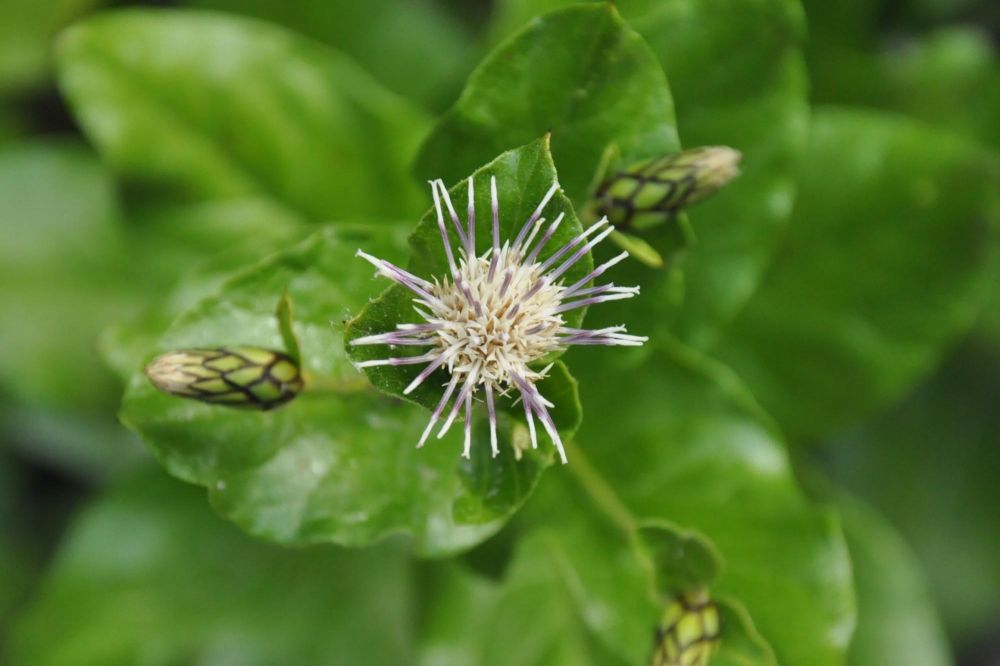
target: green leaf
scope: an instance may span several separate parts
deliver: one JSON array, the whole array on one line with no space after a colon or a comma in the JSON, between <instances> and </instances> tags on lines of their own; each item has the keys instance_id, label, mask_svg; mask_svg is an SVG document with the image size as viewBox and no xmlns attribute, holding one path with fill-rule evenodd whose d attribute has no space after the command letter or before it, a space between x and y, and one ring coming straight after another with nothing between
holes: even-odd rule
<instances>
[{"instance_id":1,"label":"green leaf","mask_svg":"<svg viewBox=\"0 0 1000 666\"><path fill-rule=\"evenodd\" d=\"M810 9L810 69L814 99L841 104L848 103L891 110L957 133L1000 150L1000 124L994 121L1000 114L1000 55L987 34L978 25L948 25L919 36L913 36L890 50L871 36L860 44L841 44L853 31L844 29L843 11L838 7L829 16L818 6ZM994 285L978 326L981 336L1000 338L1000 289ZM876 16L865 16L870 33L877 24ZM990 282L1000 286L1000 280L994 277ZM821 40L815 39L820 30L823 34Z\"/></svg>"},{"instance_id":2,"label":"green leaf","mask_svg":"<svg viewBox=\"0 0 1000 666\"><path fill-rule=\"evenodd\" d=\"M419 195L405 172L425 124L420 114L373 82L350 61L321 45L261 22L218 14L177 11L128 10L108 14L83 22L61 35L57 52L60 84L82 126L127 186L126 194L143 201L192 202L229 200L254 196L266 197L311 221L361 215L406 215L415 211Z\"/></svg>"},{"instance_id":3,"label":"green leaf","mask_svg":"<svg viewBox=\"0 0 1000 666\"><path fill-rule=\"evenodd\" d=\"M73 144L28 143L9 147L0 153L0 196L5 212L0 218L5 241L0 248L0 307L10 315L0 330L0 375L5 390L25 401L67 407L91 408L109 404L115 386L91 351L93 340L106 319L128 310L120 301L115 271L123 266L122 242L117 235L117 212L109 177L88 152Z\"/></svg>"},{"instance_id":4,"label":"green leaf","mask_svg":"<svg viewBox=\"0 0 1000 666\"><path fill-rule=\"evenodd\" d=\"M708 584L715 580L724 564L712 544L699 534L682 530L661 520L645 520L637 526L638 549L644 553L652 567L651 574L657 591L662 598L668 598L695 586Z\"/></svg>"},{"instance_id":5,"label":"green leaf","mask_svg":"<svg viewBox=\"0 0 1000 666\"><path fill-rule=\"evenodd\" d=\"M641 38L626 26L610 3L575 7L544 16L500 45L476 69L454 107L446 114L425 142L416 166L419 176L455 182L502 151L521 145L551 131L552 152L565 192L581 210L606 148L614 143L629 162L678 149L673 117L673 104L663 73Z\"/></svg>"},{"instance_id":6,"label":"green leaf","mask_svg":"<svg viewBox=\"0 0 1000 666\"><path fill-rule=\"evenodd\" d=\"M629 252L630 256L648 266L655 269L663 268L665 264L664 260L660 253L648 243L641 238L636 236L616 231L611 234L611 239L623 249Z\"/></svg>"},{"instance_id":7,"label":"green leaf","mask_svg":"<svg viewBox=\"0 0 1000 666\"><path fill-rule=\"evenodd\" d=\"M854 3L849 7L839 7L824 0L806 0L810 37L806 51L813 99L823 104L848 104L893 110L1000 148L1000 130L994 120L1000 111L1000 56L987 31L975 23L949 22L920 25L918 30L896 28L899 39L888 49L881 33L885 28L876 4ZM892 19L897 24L901 22L898 16Z\"/></svg>"},{"instance_id":8,"label":"green leaf","mask_svg":"<svg viewBox=\"0 0 1000 666\"><path fill-rule=\"evenodd\" d=\"M854 613L849 559L835 513L806 499L798 487L781 441L747 412L741 396L711 373L718 367L677 356L683 367L658 352L634 364L625 359L583 358L589 349L571 353L572 364L579 372L585 413L602 415L599 419L587 419L577 436L579 450L585 451L603 484L578 473L589 495L599 497L611 490L637 520L660 519L709 538L723 561L722 573L711 586L712 595L743 604L762 638L772 647L779 664L841 664L853 629ZM758 658L766 660L766 650L757 649Z\"/></svg>"},{"instance_id":9,"label":"green leaf","mask_svg":"<svg viewBox=\"0 0 1000 666\"><path fill-rule=\"evenodd\" d=\"M552 544L545 534L534 534L521 540L516 556L501 585L478 578L452 564L437 568L427 585L435 591L423 613L424 629L421 633L418 663L422 666L463 666L467 664L502 666L513 664L528 666L621 666L632 663L609 651L585 626L575 599L573 581L566 580L553 553ZM634 628L642 643L636 653L644 656L652 638L652 626Z\"/></svg>"},{"instance_id":10,"label":"green leaf","mask_svg":"<svg viewBox=\"0 0 1000 666\"><path fill-rule=\"evenodd\" d=\"M146 310L139 315L111 324L103 330L98 342L98 350L104 360L124 382L147 360L149 350L174 318L206 296L213 295L235 270L254 265L275 252L305 238L313 228L267 198L253 198L188 205L164 205L133 212L124 229L132 265L142 267L142 288L147 295ZM348 226L342 223L337 226L347 232Z\"/></svg>"},{"instance_id":11,"label":"green leaf","mask_svg":"<svg viewBox=\"0 0 1000 666\"><path fill-rule=\"evenodd\" d=\"M22 506L27 496L24 480L25 470L7 450L1 450L0 455L0 567L6 574L0 578L0 636L7 636L10 621L23 603L30 587L34 584L40 568L40 545L38 525L30 519L37 516L26 516Z\"/></svg>"},{"instance_id":12,"label":"green leaf","mask_svg":"<svg viewBox=\"0 0 1000 666\"><path fill-rule=\"evenodd\" d=\"M858 501L844 497L839 503L852 562L858 603L858 624L850 647L848 663L857 666L868 666L872 664L906 664L914 666L945 666L952 663L945 634L932 604L920 569L908 547L878 514Z\"/></svg>"},{"instance_id":13,"label":"green leaf","mask_svg":"<svg viewBox=\"0 0 1000 666\"><path fill-rule=\"evenodd\" d=\"M365 295L376 287L369 265L353 255L358 244L395 262L400 251L383 233L358 239L329 229L227 281L216 295L206 298L180 316L148 353L235 343L280 349L281 337L273 307L285 290L294 304L307 390L285 407L267 412L246 412L217 407L158 393L139 371L131 379L123 404L122 419L141 434L170 473L208 488L211 504L252 534L283 543L334 542L347 545L364 545L397 532L411 533L421 553L440 554L465 548L494 533L529 494L550 456L531 451L516 465L505 436L501 462L461 458L460 432L416 450L415 445L428 417L423 410L377 395L345 356L341 323L366 303ZM473 450L489 449L488 433L475 428Z\"/></svg>"},{"instance_id":14,"label":"green leaf","mask_svg":"<svg viewBox=\"0 0 1000 666\"><path fill-rule=\"evenodd\" d=\"M698 347L708 347L756 289L788 224L794 193L794 174L806 143L808 111L804 70L800 49L804 39L804 20L797 2L786 0L665 0L649 12L630 12L628 3L622 10L650 45L666 72L677 104L677 121L685 147L726 144L743 152L740 176L715 197L687 212L697 239L683 257L684 298L671 308L669 282L661 281L644 290L646 298L662 301L666 311L651 322L662 335L668 333Z\"/></svg>"},{"instance_id":15,"label":"green leaf","mask_svg":"<svg viewBox=\"0 0 1000 666\"><path fill-rule=\"evenodd\" d=\"M490 178L496 177L500 215L499 223L501 243L516 236L557 178L546 137L516 150L506 152L470 176L475 185L477 256L491 247ZM394 284L347 324L347 340L396 330L396 325L420 320L413 310L413 293L404 287ZM437 406L442 394L441 384L447 383L447 372L439 370L408 396L402 392L424 368L420 366L384 366L365 369L375 387L392 396L412 401L431 409ZM449 267L435 213L432 209L423 217L409 241L411 251L408 271L427 280L449 275ZM556 405L553 417L562 438L569 439L579 424L580 416L574 381L562 365L556 365L547 379L538 383L539 392ZM544 261L581 233L582 228L569 201L561 192L557 192L544 210L545 218L551 220L561 214L566 216L537 258ZM348 353L355 362L384 358L390 354L386 346L348 346ZM573 284L591 272L593 264L588 251L563 277L564 284ZM449 190L453 202L467 202L467 179ZM585 310L581 308L565 313L566 326L579 327ZM523 408L514 406L510 400L501 399L499 404L514 415L523 414ZM452 224L448 223L449 241L455 249L460 245ZM553 361L559 354L545 356L546 363ZM409 354L418 355L424 351L416 347ZM402 349L390 353L402 355L408 352Z\"/></svg>"},{"instance_id":16,"label":"green leaf","mask_svg":"<svg viewBox=\"0 0 1000 666\"><path fill-rule=\"evenodd\" d=\"M0 97L5 97L9 94L22 92L26 89L41 87L49 74L50 44L56 32L68 22L98 4L100 0L6 0L0 8Z\"/></svg>"},{"instance_id":17,"label":"green leaf","mask_svg":"<svg viewBox=\"0 0 1000 666\"><path fill-rule=\"evenodd\" d=\"M581 387L592 411L602 417L586 421L578 436L579 449L566 468L578 483L552 472L517 521L524 536L500 584L471 583L465 594L449 594L432 606L433 631L422 640L438 647L458 644L468 663L481 663L493 645L516 646L518 663L545 663L542 655L590 644L590 654L608 653L596 663L645 663L667 600L662 593L704 584L720 605L724 626L720 648L712 664L843 664L853 627L854 613L849 557L835 514L803 498L779 441L750 418L715 384L657 355L634 367L615 363L580 364L588 380ZM476 614L461 609L474 596L482 606ZM551 644L551 635L559 636L559 647ZM583 451L596 462L589 466Z\"/></svg>"},{"instance_id":18,"label":"green leaf","mask_svg":"<svg viewBox=\"0 0 1000 666\"><path fill-rule=\"evenodd\" d=\"M1000 111L1000 55L987 34L976 26L950 26L931 33L923 40L885 55L876 70L881 76L879 106L903 112L910 116L965 135L1000 150L1000 129L994 121Z\"/></svg>"},{"instance_id":19,"label":"green leaf","mask_svg":"<svg viewBox=\"0 0 1000 666\"><path fill-rule=\"evenodd\" d=\"M794 0L629 0L615 4L649 45L665 72L676 103L677 123L685 147L725 144L743 152L742 175L717 196L689 213L697 239L682 256L676 272L683 270L684 282L636 267L631 281L643 283L644 299L629 321L642 321L648 332L673 335L699 347L708 347L754 292L787 226L794 193L793 175L806 143L808 111L804 67L800 51L804 32L802 10ZM504 0L493 28L500 34L542 12L568 3L564 0ZM565 168L556 150L556 162L562 174ZM618 127L629 127L629 120L616 119ZM659 151L676 150L675 144Z\"/></svg>"},{"instance_id":20,"label":"green leaf","mask_svg":"<svg viewBox=\"0 0 1000 666\"><path fill-rule=\"evenodd\" d=\"M869 502L897 528L918 556L952 640L959 646L989 633L991 618L1000 613L1000 526L994 509L1000 502L1000 487L996 482L996 471L1000 466L1000 450L995 433L1000 432L1000 415L995 408L995 396L1000 394L1000 359L993 350L966 344L934 377L900 405L862 428L854 429L824 444L822 458L830 463L830 474L838 483Z\"/></svg>"},{"instance_id":21,"label":"green leaf","mask_svg":"<svg viewBox=\"0 0 1000 666\"><path fill-rule=\"evenodd\" d=\"M445 107L459 90L465 77L474 64L475 50L472 33L437 1L399 2L395 0L366 0L362 2L286 2L282 0L194 0L193 6L249 15L275 22L327 43L354 58L379 81L390 89L435 109Z\"/></svg>"},{"instance_id":22,"label":"green leaf","mask_svg":"<svg viewBox=\"0 0 1000 666\"><path fill-rule=\"evenodd\" d=\"M748 383L765 408L793 435L804 439L864 417L896 400L933 366L944 348L973 322L982 295L988 251L986 218L990 215L991 193L998 183L996 164L977 149L951 137L892 116L842 110L823 110L815 116L808 160L803 170L791 228L778 261L771 268L763 284L730 331L719 352Z\"/></svg>"},{"instance_id":23,"label":"green leaf","mask_svg":"<svg viewBox=\"0 0 1000 666\"><path fill-rule=\"evenodd\" d=\"M777 666L778 662L771 647L758 631L744 606L740 603L723 597L716 602L719 608L721 624L724 634L717 654L710 663L714 666L747 666L759 664L763 666Z\"/></svg>"},{"instance_id":24,"label":"green leaf","mask_svg":"<svg viewBox=\"0 0 1000 666\"><path fill-rule=\"evenodd\" d=\"M512 560L500 581L480 579L454 566L435 568L425 586L436 591L424 615L427 619L421 638L423 664L514 663L540 664L561 663L554 655L588 664L648 664L656 629L670 598L655 595L646 554L623 532L596 513L587 496L561 475L554 472L527 509L533 528L520 539ZM722 599L721 608L726 625L720 650L712 664L774 664L773 658L739 603ZM688 545L692 561L703 561L707 546L699 536L680 532L662 524L656 528L659 537ZM690 563L674 557L666 569L678 584L690 569ZM503 652L516 649L516 656Z\"/></svg>"},{"instance_id":25,"label":"green leaf","mask_svg":"<svg viewBox=\"0 0 1000 666\"><path fill-rule=\"evenodd\" d=\"M119 484L87 508L76 520L37 597L16 626L10 645L11 663L92 665L123 664L237 663L246 665L328 663L363 664L403 664L412 660L408 626L412 620L409 568L398 547L350 551L327 547L295 551L253 541L213 516L195 492L154 473L140 473Z\"/></svg>"},{"instance_id":26,"label":"green leaf","mask_svg":"<svg viewBox=\"0 0 1000 666\"><path fill-rule=\"evenodd\" d=\"M0 330L0 422L4 440L27 455L73 476L102 477L132 460L139 447L115 424L113 416L120 384L102 365L94 350L96 337L107 321L136 310L141 299L124 256L111 180L90 153L77 144L62 142L34 142L12 145L0 151L0 230L5 241L0 245L0 309L6 314Z\"/></svg>"}]
</instances>

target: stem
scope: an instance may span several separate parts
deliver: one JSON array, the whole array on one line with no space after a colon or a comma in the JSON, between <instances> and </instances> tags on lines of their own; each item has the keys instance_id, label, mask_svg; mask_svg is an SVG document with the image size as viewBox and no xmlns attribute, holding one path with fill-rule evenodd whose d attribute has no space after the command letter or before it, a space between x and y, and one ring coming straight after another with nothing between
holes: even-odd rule
<instances>
[{"instance_id":1,"label":"stem","mask_svg":"<svg viewBox=\"0 0 1000 666\"><path fill-rule=\"evenodd\" d=\"M572 463L568 467L577 482L598 509L631 539L632 535L636 528L637 522L635 517L610 485L579 448L575 448Z\"/></svg>"},{"instance_id":2,"label":"stem","mask_svg":"<svg viewBox=\"0 0 1000 666\"><path fill-rule=\"evenodd\" d=\"M647 593L651 602L657 604L664 602L659 594L658 575L654 562L638 533L638 520L611 486L591 463L579 448L575 448L572 463L568 467L578 484L589 497L594 505L622 532L629 550L648 577Z\"/></svg>"}]
</instances>

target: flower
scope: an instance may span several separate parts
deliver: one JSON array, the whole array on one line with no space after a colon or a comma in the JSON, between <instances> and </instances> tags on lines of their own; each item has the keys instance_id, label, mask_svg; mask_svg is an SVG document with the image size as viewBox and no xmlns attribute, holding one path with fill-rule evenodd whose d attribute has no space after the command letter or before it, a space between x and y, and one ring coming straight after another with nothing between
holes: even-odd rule
<instances>
[{"instance_id":1,"label":"flower","mask_svg":"<svg viewBox=\"0 0 1000 666\"><path fill-rule=\"evenodd\" d=\"M451 378L417 445L422 447L438 421L445 417L437 437L445 435L464 405L464 458L470 455L473 399L482 389L488 413L493 456L498 455L495 398L515 390L520 394L533 448L537 446L535 417L553 440L563 464L567 461L563 444L549 411L554 405L539 393L536 385L548 371L531 367L549 354L572 345L641 345L647 338L627 334L623 325L594 330L567 327L563 315L571 310L607 301L630 298L639 293L639 287L587 286L629 254L624 251L572 284L564 284L563 275L614 230L604 217L544 260L540 254L565 218L561 213L545 228L544 209L560 186L555 182L513 240L505 240L501 246L496 179L491 178L492 245L482 256L475 255L475 218L473 178L469 178L467 224L461 224L443 180L431 181L438 225L450 270L448 277L425 279L359 250L357 254L375 266L378 272L414 293L414 309L424 321L397 325L396 331L356 338L350 344L429 347L424 354L358 362L357 368L427 364L402 393L409 394L439 368L446 369ZM442 206L442 198L460 243L457 256L451 247ZM446 415L445 410L454 394L456 399Z\"/></svg>"}]
</instances>

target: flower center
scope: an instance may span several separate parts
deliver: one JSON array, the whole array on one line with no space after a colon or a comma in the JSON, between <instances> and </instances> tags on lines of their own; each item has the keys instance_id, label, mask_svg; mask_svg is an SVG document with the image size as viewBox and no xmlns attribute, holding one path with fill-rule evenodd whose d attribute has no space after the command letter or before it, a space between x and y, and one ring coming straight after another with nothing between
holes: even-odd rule
<instances>
[{"instance_id":1,"label":"flower center","mask_svg":"<svg viewBox=\"0 0 1000 666\"><path fill-rule=\"evenodd\" d=\"M524 265L515 253L505 246L498 254L494 263L490 252L470 260L463 258L459 261L457 282L448 279L436 284L433 293L441 304L432 308L432 316L442 324L437 331L438 346L442 354L449 354L449 372L463 374L476 373L478 385L486 384L501 390L510 383L511 371L532 380L541 376L526 366L560 347L557 335L565 321L556 311L561 301L562 286L550 284L544 279L538 263Z\"/></svg>"}]
</instances>

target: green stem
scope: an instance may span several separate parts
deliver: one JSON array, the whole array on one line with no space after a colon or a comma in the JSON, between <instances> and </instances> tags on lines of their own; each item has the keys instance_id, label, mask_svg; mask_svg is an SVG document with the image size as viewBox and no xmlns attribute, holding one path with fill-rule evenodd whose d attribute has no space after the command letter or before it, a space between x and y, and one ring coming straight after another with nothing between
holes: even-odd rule
<instances>
[{"instance_id":1,"label":"green stem","mask_svg":"<svg viewBox=\"0 0 1000 666\"><path fill-rule=\"evenodd\" d=\"M658 574L652 558L638 532L639 522L623 501L581 450L576 448L569 469L574 478L596 507L622 532L629 549L641 568L645 570L648 577L647 593L652 603L663 603L658 591L659 587L657 582Z\"/></svg>"},{"instance_id":2,"label":"green stem","mask_svg":"<svg viewBox=\"0 0 1000 666\"><path fill-rule=\"evenodd\" d=\"M572 463L568 466L571 473L580 486L586 493L597 508L630 538L636 529L637 521L635 517L610 485L588 459L580 448L575 448Z\"/></svg>"}]
</instances>

